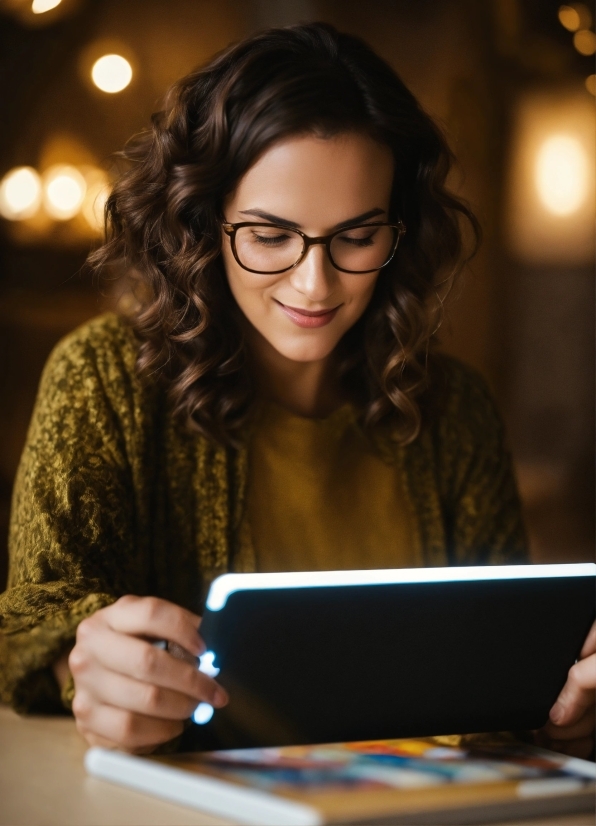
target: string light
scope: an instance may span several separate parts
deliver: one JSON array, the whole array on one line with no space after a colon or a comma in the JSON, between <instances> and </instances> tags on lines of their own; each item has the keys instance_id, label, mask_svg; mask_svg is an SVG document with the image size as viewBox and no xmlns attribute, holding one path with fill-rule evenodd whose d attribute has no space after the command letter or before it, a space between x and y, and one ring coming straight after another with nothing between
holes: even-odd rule
<instances>
[{"instance_id":1,"label":"string light","mask_svg":"<svg viewBox=\"0 0 596 826\"><path fill-rule=\"evenodd\" d=\"M57 7L63 0L33 0L31 9L34 14L42 14L51 10Z\"/></svg>"},{"instance_id":2,"label":"string light","mask_svg":"<svg viewBox=\"0 0 596 826\"><path fill-rule=\"evenodd\" d=\"M6 174L0 183L0 215L9 220L22 220L33 216L37 211L41 202L41 182L38 174L33 168L24 166L12 169Z\"/></svg>"},{"instance_id":3,"label":"string light","mask_svg":"<svg viewBox=\"0 0 596 826\"><path fill-rule=\"evenodd\" d=\"M559 7L558 16L560 23L569 31L574 32L580 29L590 29L592 22L592 13L586 4L582 3L572 3L567 5L563 5Z\"/></svg>"},{"instance_id":4,"label":"string light","mask_svg":"<svg viewBox=\"0 0 596 826\"><path fill-rule=\"evenodd\" d=\"M73 218L79 211L83 203L87 188L85 179L78 169L69 165L55 165L47 170L43 177L44 191L44 208L49 215L56 220L64 221Z\"/></svg>"},{"instance_id":5,"label":"string light","mask_svg":"<svg viewBox=\"0 0 596 826\"><path fill-rule=\"evenodd\" d=\"M573 39L574 46L579 53L585 56L590 56L596 53L596 34L588 29L583 29L575 32Z\"/></svg>"},{"instance_id":6,"label":"string light","mask_svg":"<svg viewBox=\"0 0 596 826\"><path fill-rule=\"evenodd\" d=\"M581 26L581 21L579 13L574 7L567 5L562 5L559 9L558 14L558 18L563 27L572 32L577 31Z\"/></svg>"},{"instance_id":7,"label":"string light","mask_svg":"<svg viewBox=\"0 0 596 826\"><path fill-rule=\"evenodd\" d=\"M107 93L113 94L121 91L128 86L132 78L132 68L129 62L125 58L120 55L114 54L106 54L94 62L91 72L91 76L94 83L99 89Z\"/></svg>"}]
</instances>

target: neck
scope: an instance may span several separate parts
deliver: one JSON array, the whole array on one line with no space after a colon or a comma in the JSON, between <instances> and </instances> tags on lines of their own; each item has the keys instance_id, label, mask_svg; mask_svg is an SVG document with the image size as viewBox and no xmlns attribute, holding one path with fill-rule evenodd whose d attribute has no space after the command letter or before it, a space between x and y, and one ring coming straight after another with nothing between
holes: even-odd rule
<instances>
[{"instance_id":1,"label":"neck","mask_svg":"<svg viewBox=\"0 0 596 826\"><path fill-rule=\"evenodd\" d=\"M321 360L313 362L296 362L283 356L276 350L254 329L247 336L251 366L261 397L279 404L298 415L310 417L324 417L333 411L341 401L333 354Z\"/></svg>"}]
</instances>

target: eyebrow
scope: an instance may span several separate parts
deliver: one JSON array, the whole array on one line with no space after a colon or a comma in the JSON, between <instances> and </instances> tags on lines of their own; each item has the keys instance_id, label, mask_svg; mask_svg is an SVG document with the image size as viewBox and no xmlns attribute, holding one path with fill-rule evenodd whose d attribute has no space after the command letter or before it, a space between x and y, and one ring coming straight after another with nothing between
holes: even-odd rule
<instances>
[{"instance_id":1,"label":"eyebrow","mask_svg":"<svg viewBox=\"0 0 596 826\"><path fill-rule=\"evenodd\" d=\"M301 229L300 224L264 211L260 209L250 209L248 210L240 211L240 214L253 216L272 223L281 224L290 228ZM335 225L334 230L351 227L362 223L374 217L386 214L386 210L379 208L375 208Z\"/></svg>"}]
</instances>

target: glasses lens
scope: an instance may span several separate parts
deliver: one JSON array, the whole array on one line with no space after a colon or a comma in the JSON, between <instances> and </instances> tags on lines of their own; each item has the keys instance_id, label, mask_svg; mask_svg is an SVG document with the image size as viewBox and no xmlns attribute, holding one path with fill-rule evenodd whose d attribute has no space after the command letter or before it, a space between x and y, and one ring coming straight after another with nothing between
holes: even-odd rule
<instances>
[{"instance_id":1,"label":"glasses lens","mask_svg":"<svg viewBox=\"0 0 596 826\"><path fill-rule=\"evenodd\" d=\"M333 237L330 247L331 256L335 265L339 268L354 272L365 272L379 269L385 265L391 256L394 249L395 239L395 230L389 226L362 225L358 227L351 228Z\"/></svg>"},{"instance_id":2,"label":"glasses lens","mask_svg":"<svg viewBox=\"0 0 596 826\"><path fill-rule=\"evenodd\" d=\"M236 233L236 252L239 260L243 266L261 273L269 273L291 268L303 253L303 238L298 234L291 230L264 225L239 227Z\"/></svg>"}]
</instances>

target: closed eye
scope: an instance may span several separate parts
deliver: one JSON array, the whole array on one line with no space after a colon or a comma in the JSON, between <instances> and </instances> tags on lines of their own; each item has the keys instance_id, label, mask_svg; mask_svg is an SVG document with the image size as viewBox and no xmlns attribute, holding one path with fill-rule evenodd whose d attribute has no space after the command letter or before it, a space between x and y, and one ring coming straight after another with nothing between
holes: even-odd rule
<instances>
[{"instance_id":1,"label":"closed eye","mask_svg":"<svg viewBox=\"0 0 596 826\"><path fill-rule=\"evenodd\" d=\"M353 238L345 236L339 236L339 240L340 240L353 246L362 247L366 247L374 245L374 237L371 235L364 238Z\"/></svg>"},{"instance_id":2,"label":"closed eye","mask_svg":"<svg viewBox=\"0 0 596 826\"><path fill-rule=\"evenodd\" d=\"M271 247L283 245L286 241L290 240L290 236L286 234L274 235L261 235L253 231L252 236L254 242L261 245Z\"/></svg>"}]
</instances>

